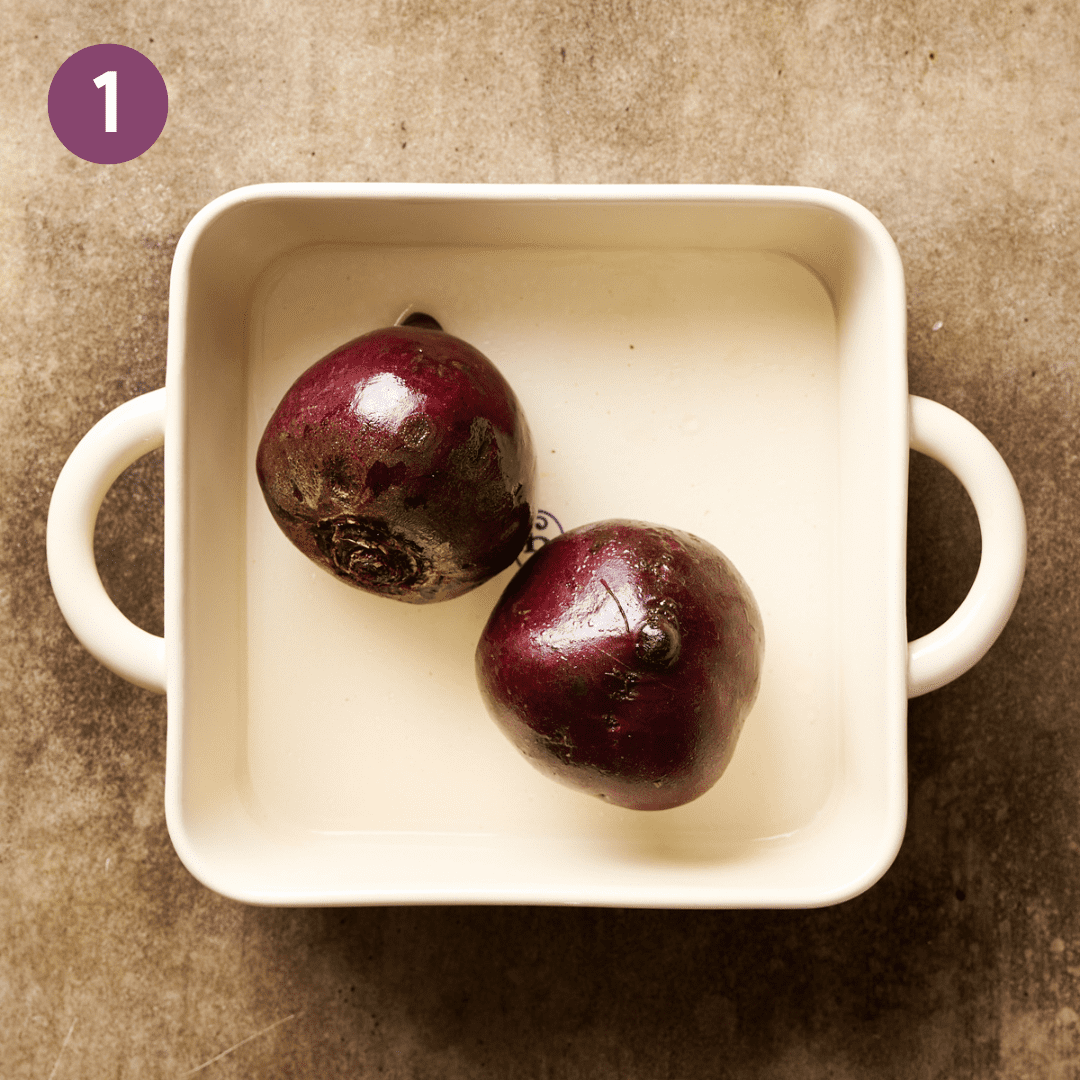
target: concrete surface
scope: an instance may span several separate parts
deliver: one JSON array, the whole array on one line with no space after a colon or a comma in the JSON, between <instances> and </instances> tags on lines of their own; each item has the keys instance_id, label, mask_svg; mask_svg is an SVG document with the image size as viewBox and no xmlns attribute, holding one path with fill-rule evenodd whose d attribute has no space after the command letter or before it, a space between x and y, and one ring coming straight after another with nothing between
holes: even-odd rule
<instances>
[{"instance_id":1,"label":"concrete surface","mask_svg":"<svg viewBox=\"0 0 1080 1080\"><path fill-rule=\"evenodd\" d=\"M1072 1L584 0L386 0L155 4L114 0L5 0L0 39L5 77L0 109L0 1068L3 1078L341 1077L692 1078L1067 1078L1080 1076L1080 512L1080 17ZM905 844L888 875L865 895L834 908L801 912L684 912L513 908L265 910L226 901L195 882L175 857L162 815L166 702L123 683L93 661L67 630L49 589L44 556L45 513L55 476L77 439L111 406L164 382L168 272L177 235L210 199L241 184L280 180L738 182L819 185L854 197L879 215L899 244L909 281L910 388L959 409L986 433L1013 467L1031 529L1029 572L1014 618L989 656L964 678L910 705L910 819ZM157 145L129 164L99 167L71 156L51 133L45 104L51 77L68 55L98 41L129 44L154 60L170 88L171 116ZM909 521L909 620L916 635L951 612L976 571L979 535L971 505L941 467L913 461ZM150 630L162 628L161 454L136 465L108 496L96 539L103 576L125 611Z\"/></svg>"}]
</instances>

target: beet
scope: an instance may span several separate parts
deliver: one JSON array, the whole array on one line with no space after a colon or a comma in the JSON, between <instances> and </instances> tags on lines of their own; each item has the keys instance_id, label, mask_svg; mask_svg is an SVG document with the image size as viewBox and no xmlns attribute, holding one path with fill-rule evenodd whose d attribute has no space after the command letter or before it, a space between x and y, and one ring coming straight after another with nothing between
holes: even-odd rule
<instances>
[{"instance_id":1,"label":"beet","mask_svg":"<svg viewBox=\"0 0 1080 1080\"><path fill-rule=\"evenodd\" d=\"M405 324L376 330L353 340L314 364L295 381L266 425L256 456L257 476L270 511L288 539L308 557L349 585L407 602L426 603L456 598L511 565L527 540L533 515L532 496L535 458L528 427L515 394L491 361L469 344L443 331L432 317L416 313Z\"/></svg>"},{"instance_id":2,"label":"beet","mask_svg":"<svg viewBox=\"0 0 1080 1080\"><path fill-rule=\"evenodd\" d=\"M476 652L477 678L486 706L501 729L534 766L557 781L630 809L659 810L685 804L711 789L729 763L745 719L757 696L764 644L761 616L751 591L731 562L715 546L686 532L636 521L608 520L570 530L538 550L510 582L488 620Z\"/></svg>"}]
</instances>

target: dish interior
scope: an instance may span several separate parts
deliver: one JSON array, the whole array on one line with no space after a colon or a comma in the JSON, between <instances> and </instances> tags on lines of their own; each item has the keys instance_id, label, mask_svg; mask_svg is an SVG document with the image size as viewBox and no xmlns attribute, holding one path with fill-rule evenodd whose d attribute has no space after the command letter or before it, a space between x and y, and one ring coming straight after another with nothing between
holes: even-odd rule
<instances>
[{"instance_id":1,"label":"dish interior","mask_svg":"<svg viewBox=\"0 0 1080 1080\"><path fill-rule=\"evenodd\" d=\"M894 788L904 768L888 755L897 713L888 689L896 645L883 631L863 642L851 610L876 603L879 620L896 622L896 610L860 548L883 534L882 514L846 447L869 422L850 403L862 384L876 386L859 332L858 255L849 255L846 271L816 267L792 244L646 244L498 243L340 242L316 231L264 261L229 307L243 316L246 333L212 411L239 423L223 440L220 420L194 419L201 393L194 378L209 358L190 345L185 457L206 462L187 490L188 584L183 734L185 774L177 825L205 881L233 895L274 903L469 900L695 904L810 903L850 886L894 839L894 813L864 786ZM767 632L761 692L727 771L707 796L661 814L628 812L556 785L529 766L487 717L476 686L472 659L482 626L515 566L469 595L447 603L414 607L351 589L308 561L281 534L265 506L252 466L263 427L290 383L312 363L356 335L392 323L409 306L425 311L490 357L514 387L531 426L539 462L535 545L563 529L614 516L675 526L708 539L734 560L758 598ZM797 869L860 835L863 858L839 857L833 871ZM212 467L243 508L226 522L228 498L197 499L213 486ZM198 550L217 551L218 576L199 572ZM209 441L219 449L215 465L194 450ZM875 524L850 527L870 507Z\"/></svg>"}]
</instances>

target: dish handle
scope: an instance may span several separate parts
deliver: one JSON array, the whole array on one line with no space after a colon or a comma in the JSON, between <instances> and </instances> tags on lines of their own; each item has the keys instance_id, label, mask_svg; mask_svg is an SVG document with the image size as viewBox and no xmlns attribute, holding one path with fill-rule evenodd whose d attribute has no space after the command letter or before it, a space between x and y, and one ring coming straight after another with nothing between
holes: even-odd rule
<instances>
[{"instance_id":1,"label":"dish handle","mask_svg":"<svg viewBox=\"0 0 1080 1080\"><path fill-rule=\"evenodd\" d=\"M61 612L76 637L95 658L122 678L153 692L166 693L166 662L165 639L139 628L122 614L107 594L97 570L93 548L95 524L104 496L123 471L137 459L163 445L165 430L165 388L128 400L97 422L79 442L61 470L50 501L46 538L49 577Z\"/></svg>"},{"instance_id":2,"label":"dish handle","mask_svg":"<svg viewBox=\"0 0 1080 1080\"><path fill-rule=\"evenodd\" d=\"M1024 575L1026 556L1026 523L1021 497L1009 468L991 442L965 418L940 403L912 395L910 399L909 436L911 448L938 461L956 476L969 494L978 516L982 542L981 562L971 589L955 613L939 628L908 644L908 698L935 690L963 674L982 658L998 637L1015 607Z\"/></svg>"}]
</instances>

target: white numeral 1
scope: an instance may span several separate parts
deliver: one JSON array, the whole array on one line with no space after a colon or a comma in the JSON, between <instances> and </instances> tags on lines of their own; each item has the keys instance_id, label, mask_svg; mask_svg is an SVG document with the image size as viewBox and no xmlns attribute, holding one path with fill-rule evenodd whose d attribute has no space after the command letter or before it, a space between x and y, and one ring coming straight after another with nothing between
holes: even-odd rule
<instances>
[{"instance_id":1,"label":"white numeral 1","mask_svg":"<svg viewBox=\"0 0 1080 1080\"><path fill-rule=\"evenodd\" d=\"M94 79L94 83L98 88L105 87L105 131L115 133L117 129L117 71L107 71Z\"/></svg>"}]
</instances>

